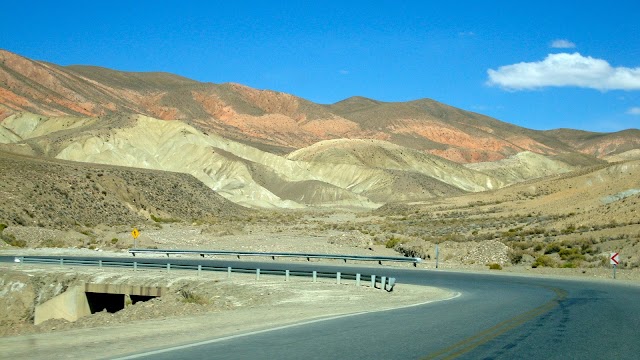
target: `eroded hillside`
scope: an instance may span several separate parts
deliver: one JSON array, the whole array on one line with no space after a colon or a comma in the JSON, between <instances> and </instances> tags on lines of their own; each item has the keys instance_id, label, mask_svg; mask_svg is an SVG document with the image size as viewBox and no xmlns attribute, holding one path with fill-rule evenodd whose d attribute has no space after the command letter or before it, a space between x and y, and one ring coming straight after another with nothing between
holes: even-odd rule
<instances>
[{"instance_id":1,"label":"eroded hillside","mask_svg":"<svg viewBox=\"0 0 640 360\"><path fill-rule=\"evenodd\" d=\"M206 133L181 121L164 121L141 115L109 116L98 118L57 117L52 118L26 113L20 113L8 117L0 123L2 148L15 153L82 162L158 170L190 174L214 191L232 202L248 207L271 208L298 208L312 206L356 208L375 208L388 202L425 200L501 188L507 184L568 171L574 167L557 160L552 160L538 154L516 155L513 161L504 161L493 165L487 164L479 171L436 156L380 140L341 139L324 141L296 151L285 157L260 150L251 146L222 137L214 133ZM503 169L486 171L492 167Z\"/></svg>"}]
</instances>

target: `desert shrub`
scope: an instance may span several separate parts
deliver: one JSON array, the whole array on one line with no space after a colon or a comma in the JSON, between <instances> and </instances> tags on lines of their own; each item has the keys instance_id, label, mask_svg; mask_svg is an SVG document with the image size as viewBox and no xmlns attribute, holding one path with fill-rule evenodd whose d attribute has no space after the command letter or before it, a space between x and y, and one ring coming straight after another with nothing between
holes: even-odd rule
<instances>
[{"instance_id":1,"label":"desert shrub","mask_svg":"<svg viewBox=\"0 0 640 360\"><path fill-rule=\"evenodd\" d=\"M508 252L508 256L511 263L515 265L521 263L523 258L523 254L524 254L522 250L515 250L509 249Z\"/></svg>"},{"instance_id":2,"label":"desert shrub","mask_svg":"<svg viewBox=\"0 0 640 360\"><path fill-rule=\"evenodd\" d=\"M385 242L385 247L388 248L393 248L400 244L402 240L400 238L394 237L392 237Z\"/></svg>"},{"instance_id":3,"label":"desert shrub","mask_svg":"<svg viewBox=\"0 0 640 360\"><path fill-rule=\"evenodd\" d=\"M178 219L170 218L166 218L158 217L152 214L150 216L153 221L157 223L173 223L180 222L180 220ZM248 219L248 222L255 222L255 219L251 218L252 219Z\"/></svg>"},{"instance_id":4,"label":"desert shrub","mask_svg":"<svg viewBox=\"0 0 640 360\"><path fill-rule=\"evenodd\" d=\"M0 239L1 239L6 243L12 246L17 247L23 248L27 246L27 244L25 240L20 239L20 240L16 239L14 235L12 234L7 234L0 232Z\"/></svg>"},{"instance_id":5,"label":"desert shrub","mask_svg":"<svg viewBox=\"0 0 640 360\"><path fill-rule=\"evenodd\" d=\"M489 264L488 265L490 270L502 270L502 266L500 264L496 263L491 263Z\"/></svg>"},{"instance_id":6,"label":"desert shrub","mask_svg":"<svg viewBox=\"0 0 640 360\"><path fill-rule=\"evenodd\" d=\"M2 223L0 223L0 233L5 229L7 228L7 225Z\"/></svg>"},{"instance_id":7,"label":"desert shrub","mask_svg":"<svg viewBox=\"0 0 640 360\"><path fill-rule=\"evenodd\" d=\"M111 241L112 244L114 245L118 243L119 239L117 238L112 238Z\"/></svg>"},{"instance_id":8,"label":"desert shrub","mask_svg":"<svg viewBox=\"0 0 640 360\"><path fill-rule=\"evenodd\" d=\"M208 304L208 300L202 296L193 292L189 290L182 289L181 291L180 289L180 294L182 297L182 302L203 305Z\"/></svg>"},{"instance_id":9,"label":"desert shrub","mask_svg":"<svg viewBox=\"0 0 640 360\"><path fill-rule=\"evenodd\" d=\"M532 265L532 268L543 267L555 267L555 263L554 259L549 256L545 255L541 255L537 257Z\"/></svg>"},{"instance_id":10,"label":"desert shrub","mask_svg":"<svg viewBox=\"0 0 640 360\"><path fill-rule=\"evenodd\" d=\"M567 261L573 261L578 260L582 261L585 260L585 256L582 254L581 249L575 248L563 248L565 249L561 249L558 253L559 254L561 259Z\"/></svg>"},{"instance_id":11,"label":"desert shrub","mask_svg":"<svg viewBox=\"0 0 640 360\"><path fill-rule=\"evenodd\" d=\"M571 224L566 227L566 228L562 230L562 234L570 234L576 231L576 229L575 225Z\"/></svg>"},{"instance_id":12,"label":"desert shrub","mask_svg":"<svg viewBox=\"0 0 640 360\"><path fill-rule=\"evenodd\" d=\"M562 265L562 268L576 268L577 266L577 264L573 262L567 262Z\"/></svg>"},{"instance_id":13,"label":"desert shrub","mask_svg":"<svg viewBox=\"0 0 640 360\"><path fill-rule=\"evenodd\" d=\"M548 244L546 248L544 253L547 254L558 253L562 249L560 245L561 244L555 243L550 243L552 244Z\"/></svg>"}]
</instances>

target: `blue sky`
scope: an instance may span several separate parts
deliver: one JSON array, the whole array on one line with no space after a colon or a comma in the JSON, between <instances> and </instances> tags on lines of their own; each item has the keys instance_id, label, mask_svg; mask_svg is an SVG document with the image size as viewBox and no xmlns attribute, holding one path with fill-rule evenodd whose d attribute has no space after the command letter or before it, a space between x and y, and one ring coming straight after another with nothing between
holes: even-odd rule
<instances>
[{"instance_id":1,"label":"blue sky","mask_svg":"<svg viewBox=\"0 0 640 360\"><path fill-rule=\"evenodd\" d=\"M204 82L235 82L258 88L286 92L320 103L331 103L356 95L384 101L403 101L428 98L532 129L574 128L595 131L612 131L640 127L640 1L528 1L362 1L274 2L240 1L167 2L159 1L6 2L0 14L0 47L27 57L64 65L79 64L100 66L127 71L166 71Z\"/></svg>"}]
</instances>

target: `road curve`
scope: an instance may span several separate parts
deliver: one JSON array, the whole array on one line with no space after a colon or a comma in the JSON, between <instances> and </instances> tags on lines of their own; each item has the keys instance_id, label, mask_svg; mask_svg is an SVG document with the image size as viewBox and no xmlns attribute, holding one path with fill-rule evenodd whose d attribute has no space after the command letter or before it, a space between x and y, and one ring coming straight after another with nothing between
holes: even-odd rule
<instances>
[{"instance_id":1,"label":"road curve","mask_svg":"<svg viewBox=\"0 0 640 360\"><path fill-rule=\"evenodd\" d=\"M639 359L640 353L640 286L615 282L581 281L501 275L373 267L351 267L341 271L367 272L396 277L400 286L404 283L442 287L461 292L460 296L452 300L382 312L370 313L313 322L250 334L212 340L190 345L131 355L122 359L383 359L606 359ZM316 263L252 263L261 268L311 268L319 271L340 268ZM212 260L179 260L186 263L204 263ZM230 264L226 261L215 260L217 264ZM165 263L166 259L153 259Z\"/></svg>"}]
</instances>

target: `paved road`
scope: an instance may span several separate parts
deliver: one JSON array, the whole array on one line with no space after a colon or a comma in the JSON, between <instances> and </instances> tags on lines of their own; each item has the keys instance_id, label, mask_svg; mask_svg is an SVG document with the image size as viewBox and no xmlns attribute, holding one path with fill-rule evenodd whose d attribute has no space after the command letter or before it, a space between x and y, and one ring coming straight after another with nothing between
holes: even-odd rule
<instances>
[{"instance_id":1,"label":"paved road","mask_svg":"<svg viewBox=\"0 0 640 360\"><path fill-rule=\"evenodd\" d=\"M460 292L461 296L452 300L390 311L346 317L224 339L219 339L195 345L131 356L138 359L429 359L461 358L466 359L640 359L640 287L616 283L529 278L525 277L387 268L350 268L349 270L395 276L400 284L405 283L443 287ZM291 269L311 266L303 263L263 263L256 265L262 268L284 266ZM336 268L314 263L313 268L319 270Z\"/></svg>"}]
</instances>

